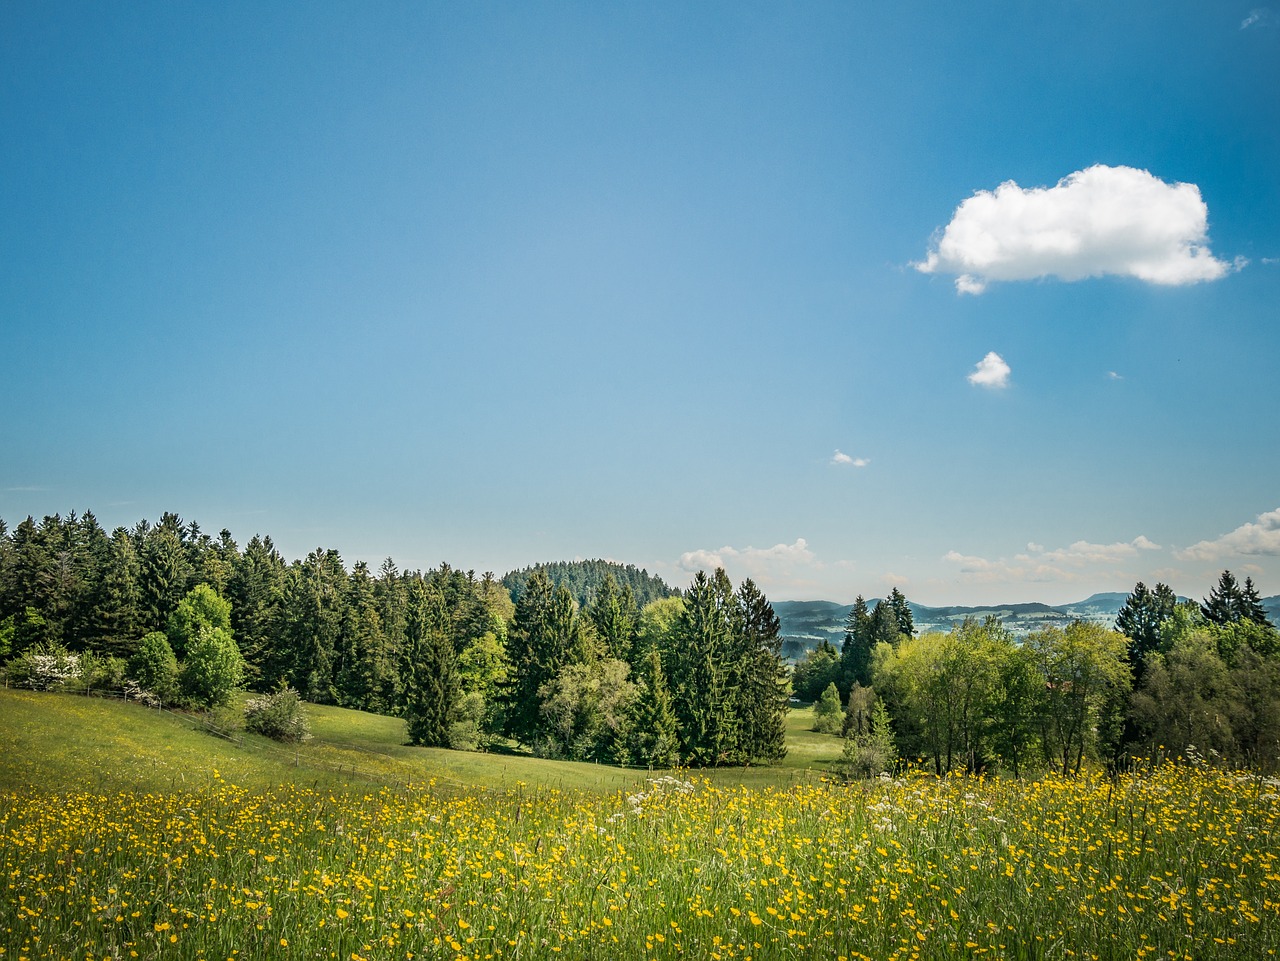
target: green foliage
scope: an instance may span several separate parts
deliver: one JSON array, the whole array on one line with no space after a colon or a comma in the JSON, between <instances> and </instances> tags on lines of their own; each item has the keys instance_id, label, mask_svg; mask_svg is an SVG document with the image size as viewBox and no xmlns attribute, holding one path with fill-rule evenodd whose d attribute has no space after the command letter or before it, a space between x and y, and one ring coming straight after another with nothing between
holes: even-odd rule
<instances>
[{"instance_id":1,"label":"green foliage","mask_svg":"<svg viewBox=\"0 0 1280 961\"><path fill-rule=\"evenodd\" d=\"M70 652L56 641L44 641L27 648L7 665L4 672L10 683L36 691L53 691L62 690L77 681L81 675L80 657Z\"/></svg>"},{"instance_id":2,"label":"green foliage","mask_svg":"<svg viewBox=\"0 0 1280 961\"><path fill-rule=\"evenodd\" d=\"M178 662L167 637L163 632L154 631L144 636L128 663L127 676L136 681L142 690L155 695L163 700L172 700L178 689Z\"/></svg>"},{"instance_id":3,"label":"green foliage","mask_svg":"<svg viewBox=\"0 0 1280 961\"><path fill-rule=\"evenodd\" d=\"M542 723L539 692L567 665L585 660L587 644L585 628L578 616L574 600L566 587L553 585L545 570L535 569L517 603L509 638L510 678L506 694L507 709L506 713L507 733L526 744L532 745L540 739Z\"/></svg>"},{"instance_id":4,"label":"green foliage","mask_svg":"<svg viewBox=\"0 0 1280 961\"><path fill-rule=\"evenodd\" d=\"M179 694L187 703L204 708L216 708L229 702L232 694L241 684L243 677L243 661L236 643L228 630L221 627L201 626L189 644L179 672L178 683Z\"/></svg>"},{"instance_id":5,"label":"green foliage","mask_svg":"<svg viewBox=\"0 0 1280 961\"><path fill-rule=\"evenodd\" d=\"M231 603L221 597L207 584L198 584L182 599L168 619L166 632L176 655L182 657L202 628L215 628L223 630L230 636L234 636L231 626Z\"/></svg>"},{"instance_id":6,"label":"green foliage","mask_svg":"<svg viewBox=\"0 0 1280 961\"><path fill-rule=\"evenodd\" d=\"M858 594L846 622L844 639L841 651L841 660L838 687L845 698L855 685L868 686L871 682L871 652L874 645L871 616L863 596Z\"/></svg>"},{"instance_id":7,"label":"green foliage","mask_svg":"<svg viewBox=\"0 0 1280 961\"><path fill-rule=\"evenodd\" d=\"M836 682L840 679L842 670L842 659L831 644L824 640L815 649L811 651L795 666L792 676L792 690L797 699L807 703L816 702L828 685Z\"/></svg>"},{"instance_id":8,"label":"green foliage","mask_svg":"<svg viewBox=\"0 0 1280 961\"><path fill-rule=\"evenodd\" d=\"M893 734L889 715L882 701L876 698L871 714L868 731L847 736L840 759L833 766L833 770L848 780L872 778L893 771L898 761L898 753Z\"/></svg>"},{"instance_id":9,"label":"green foliage","mask_svg":"<svg viewBox=\"0 0 1280 961\"><path fill-rule=\"evenodd\" d=\"M828 684L814 707L814 719L813 730L818 733L840 735L843 728L843 711L838 690L834 682Z\"/></svg>"},{"instance_id":10,"label":"green foliage","mask_svg":"<svg viewBox=\"0 0 1280 961\"><path fill-rule=\"evenodd\" d=\"M244 726L248 730L282 742L295 743L311 738L309 721L299 693L291 687L283 686L272 693L249 698L244 705Z\"/></svg>"},{"instance_id":11,"label":"green foliage","mask_svg":"<svg viewBox=\"0 0 1280 961\"><path fill-rule=\"evenodd\" d=\"M654 768L674 767L679 761L679 742L676 719L672 706L669 689L663 669L659 649L651 647L641 664L641 683L635 700L627 754L632 762Z\"/></svg>"},{"instance_id":12,"label":"green foliage","mask_svg":"<svg viewBox=\"0 0 1280 961\"><path fill-rule=\"evenodd\" d=\"M1116 712L1123 712L1124 699L1114 696L1116 692L1128 693L1131 677L1126 660L1127 646L1124 636L1094 623L1075 621L1065 629L1050 627L1029 636L1025 643L1033 653L1036 666L1045 681L1045 695L1041 725L1045 757L1050 767L1065 775L1078 774L1087 751L1100 748L1105 755L1108 746L1098 738L1115 728Z\"/></svg>"},{"instance_id":13,"label":"green foliage","mask_svg":"<svg viewBox=\"0 0 1280 961\"><path fill-rule=\"evenodd\" d=\"M535 745L541 755L578 761L629 762L626 750L638 689L629 678L629 666L621 660L604 658L585 663L571 663L562 668L553 679L544 684L539 692L540 711L543 717L542 736Z\"/></svg>"}]
</instances>

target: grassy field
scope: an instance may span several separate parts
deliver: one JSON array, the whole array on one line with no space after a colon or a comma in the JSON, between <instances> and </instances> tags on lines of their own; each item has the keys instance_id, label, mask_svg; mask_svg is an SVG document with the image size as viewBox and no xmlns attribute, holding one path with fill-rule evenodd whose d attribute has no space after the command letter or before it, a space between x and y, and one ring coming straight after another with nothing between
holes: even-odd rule
<instances>
[{"instance_id":1,"label":"grassy field","mask_svg":"<svg viewBox=\"0 0 1280 961\"><path fill-rule=\"evenodd\" d=\"M788 763L774 768L661 775L498 755L463 755L404 748L396 721L315 708L317 741L297 758L252 738L230 743L169 715L92 699L0 691L0 785L0 958L409 958L894 958L1263 958L1280 949L1280 782L1245 774L1172 766L1122 778L1003 780L912 776L844 786L819 776L840 741L807 732L805 716L793 715Z\"/></svg>"},{"instance_id":2,"label":"grassy field","mask_svg":"<svg viewBox=\"0 0 1280 961\"><path fill-rule=\"evenodd\" d=\"M440 788L474 789L525 786L608 792L642 785L648 772L623 770L604 765L542 760L518 753L472 753L407 746L404 720L332 707L307 704L314 738L295 750L259 736L235 731L231 740L204 729L192 718L109 699L0 689L0 744L7 746L0 764L0 789L39 789L57 791L181 790L208 785L216 769L226 781L257 790L288 782L336 790L400 789L433 781ZM715 781L757 786L794 784L819 775L840 752L840 740L806 730L813 723L810 710L794 711L788 719L788 757L778 766L710 772Z\"/></svg>"}]
</instances>

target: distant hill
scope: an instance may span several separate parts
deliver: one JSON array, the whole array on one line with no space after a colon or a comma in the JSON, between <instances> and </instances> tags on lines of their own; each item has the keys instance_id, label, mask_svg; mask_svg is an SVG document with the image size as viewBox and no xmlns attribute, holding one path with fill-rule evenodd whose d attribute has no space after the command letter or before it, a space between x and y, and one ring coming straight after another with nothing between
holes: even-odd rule
<instances>
[{"instance_id":1,"label":"distant hill","mask_svg":"<svg viewBox=\"0 0 1280 961\"><path fill-rule=\"evenodd\" d=\"M596 559L570 562L553 562L535 565L505 574L501 582L509 591L513 601L517 602L531 574L538 569L544 569L554 584L567 586L581 606L585 606L604 582L607 574L611 573L619 587L629 584L639 608L652 601L679 593L660 578L632 565Z\"/></svg>"}]
</instances>

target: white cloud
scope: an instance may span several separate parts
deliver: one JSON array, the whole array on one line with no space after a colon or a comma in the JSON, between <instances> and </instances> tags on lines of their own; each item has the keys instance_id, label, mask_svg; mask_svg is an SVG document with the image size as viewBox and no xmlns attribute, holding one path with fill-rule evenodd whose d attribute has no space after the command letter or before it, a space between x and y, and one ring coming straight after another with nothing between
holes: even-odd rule
<instances>
[{"instance_id":1,"label":"white cloud","mask_svg":"<svg viewBox=\"0 0 1280 961\"><path fill-rule=\"evenodd\" d=\"M1175 551L1175 557L1181 560L1197 560L1212 561L1235 555L1255 556L1264 555L1280 555L1280 508L1258 516L1256 522L1244 524L1232 531L1213 540L1202 541L1183 550Z\"/></svg>"},{"instance_id":2,"label":"white cloud","mask_svg":"<svg viewBox=\"0 0 1280 961\"><path fill-rule=\"evenodd\" d=\"M1034 542L1027 543L1027 553L1016 554L1011 560L1004 558L992 559L950 551L942 558L945 562L956 565L960 574L972 581L990 583L1021 581L1033 582L1072 581L1082 580L1092 570L1098 568L1114 568L1122 562L1137 556L1140 551L1155 551L1163 549L1141 534L1132 541L1109 544L1096 544L1085 541L1077 541L1066 547L1049 550Z\"/></svg>"},{"instance_id":3,"label":"white cloud","mask_svg":"<svg viewBox=\"0 0 1280 961\"><path fill-rule=\"evenodd\" d=\"M998 353L992 351L987 353L983 359L976 364L973 372L968 375L968 380L971 384L990 389L999 389L1007 387L1011 370L1009 366Z\"/></svg>"},{"instance_id":4,"label":"white cloud","mask_svg":"<svg viewBox=\"0 0 1280 961\"><path fill-rule=\"evenodd\" d=\"M830 463L834 466L851 466L857 468L861 468L865 467L871 463L869 459L859 457L855 458L836 449L832 457Z\"/></svg>"},{"instance_id":5,"label":"white cloud","mask_svg":"<svg viewBox=\"0 0 1280 961\"><path fill-rule=\"evenodd\" d=\"M678 561L678 568L690 574L700 570L709 572L722 567L735 582L750 576L765 589L806 589L812 585L812 575L824 568L803 537L790 544L781 543L765 548L725 546L715 550L701 549L685 552Z\"/></svg>"},{"instance_id":6,"label":"white cloud","mask_svg":"<svg viewBox=\"0 0 1280 961\"><path fill-rule=\"evenodd\" d=\"M1009 180L992 191L982 189L961 203L924 261L913 265L921 272L955 274L958 292L980 294L989 282L1023 280L1053 276L1069 281L1105 275L1130 276L1153 284L1180 285L1222 278L1235 267L1214 257L1207 246L1207 207L1196 184L1165 183L1143 169L1098 165L1067 175L1053 187L1023 188Z\"/></svg>"},{"instance_id":7,"label":"white cloud","mask_svg":"<svg viewBox=\"0 0 1280 961\"><path fill-rule=\"evenodd\" d=\"M1108 379L1118 381L1124 379L1123 375L1122 375L1115 371L1108 371L1107 373Z\"/></svg>"},{"instance_id":8,"label":"white cloud","mask_svg":"<svg viewBox=\"0 0 1280 961\"><path fill-rule=\"evenodd\" d=\"M1245 30L1255 26L1268 26L1275 22L1274 13L1268 8L1254 8L1244 20L1240 23L1240 30Z\"/></svg>"}]
</instances>

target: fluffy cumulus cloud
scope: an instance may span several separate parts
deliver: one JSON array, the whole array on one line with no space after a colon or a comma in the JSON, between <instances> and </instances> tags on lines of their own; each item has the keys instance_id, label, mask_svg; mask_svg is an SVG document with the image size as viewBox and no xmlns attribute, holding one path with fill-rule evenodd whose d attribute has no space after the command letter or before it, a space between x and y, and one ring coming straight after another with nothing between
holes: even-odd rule
<instances>
[{"instance_id":1,"label":"fluffy cumulus cloud","mask_svg":"<svg viewBox=\"0 0 1280 961\"><path fill-rule=\"evenodd\" d=\"M1232 556L1280 556L1280 508L1260 515L1255 522L1244 524L1232 531L1212 540L1201 541L1185 549L1175 552L1175 557L1181 560L1215 561Z\"/></svg>"},{"instance_id":2,"label":"fluffy cumulus cloud","mask_svg":"<svg viewBox=\"0 0 1280 961\"><path fill-rule=\"evenodd\" d=\"M991 351L986 354L984 358L975 365L974 371L969 374L967 378L970 384L989 389L1001 389L1008 386L1011 368L998 353Z\"/></svg>"},{"instance_id":3,"label":"fluffy cumulus cloud","mask_svg":"<svg viewBox=\"0 0 1280 961\"><path fill-rule=\"evenodd\" d=\"M1041 544L1029 543L1026 552L1017 554L1011 560L1006 558L990 559L975 555L968 555L952 550L943 557L944 561L953 565L967 580L990 583L1023 581L1032 582L1076 581L1099 569L1115 568L1145 551L1158 551L1162 548L1143 535L1131 541L1102 544L1078 541L1066 547L1047 550Z\"/></svg>"},{"instance_id":4,"label":"fluffy cumulus cloud","mask_svg":"<svg viewBox=\"0 0 1280 961\"><path fill-rule=\"evenodd\" d=\"M866 467L870 463L869 459L848 455L837 449L832 456L830 463L834 466L842 466L858 468Z\"/></svg>"},{"instance_id":5,"label":"fluffy cumulus cloud","mask_svg":"<svg viewBox=\"0 0 1280 961\"><path fill-rule=\"evenodd\" d=\"M1052 187L1023 188L1009 180L992 191L980 190L960 205L924 260L914 265L921 272L955 275L958 292L980 294L990 282L1024 280L1053 276L1068 281L1111 274L1132 277L1154 284L1179 285L1222 278L1233 266L1214 257L1207 245L1208 211L1196 184L1166 183L1146 171L1129 167L1097 165L1069 175Z\"/></svg>"}]
</instances>

